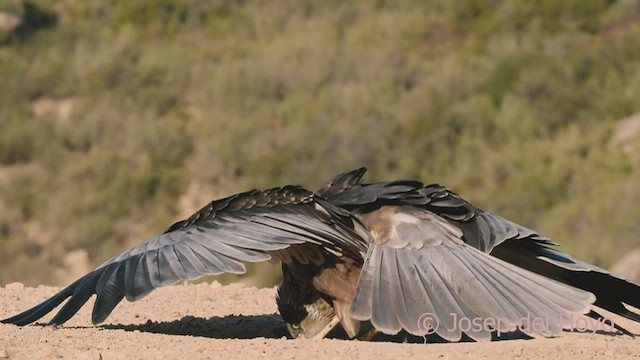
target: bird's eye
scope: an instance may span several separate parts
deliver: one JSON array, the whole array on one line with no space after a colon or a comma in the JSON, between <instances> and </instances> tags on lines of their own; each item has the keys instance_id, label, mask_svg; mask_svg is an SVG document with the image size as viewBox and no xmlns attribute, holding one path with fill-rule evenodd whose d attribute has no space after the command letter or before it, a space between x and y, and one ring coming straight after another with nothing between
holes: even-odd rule
<instances>
[{"instance_id":1,"label":"bird's eye","mask_svg":"<svg viewBox=\"0 0 640 360\"><path fill-rule=\"evenodd\" d=\"M291 324L291 328L295 330L299 330L300 328L300 324L298 323L293 323L295 324Z\"/></svg>"}]
</instances>

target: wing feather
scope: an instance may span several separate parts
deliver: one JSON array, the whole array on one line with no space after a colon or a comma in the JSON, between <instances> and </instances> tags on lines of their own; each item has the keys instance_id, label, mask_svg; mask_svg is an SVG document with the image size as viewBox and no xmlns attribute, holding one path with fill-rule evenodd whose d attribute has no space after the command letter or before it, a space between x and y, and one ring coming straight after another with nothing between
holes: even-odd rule
<instances>
[{"instance_id":1,"label":"wing feather","mask_svg":"<svg viewBox=\"0 0 640 360\"><path fill-rule=\"evenodd\" d=\"M227 273L245 273L244 262L255 262L269 260L273 251L286 254L288 247L311 244L313 249L326 249L359 259L366 251L368 240L363 225L348 213L321 199L314 197L313 193L296 186L286 186L262 191L254 190L212 202L186 220L174 224L165 233L142 243L110 259L45 302L2 322L24 325L37 320L52 310L66 299L71 297L50 323L58 325L65 322L81 308L93 294L97 295L92 317L94 323L103 322L124 296L130 301L141 299L157 287L169 285L181 280L191 280L204 275ZM306 253L296 248L294 256Z\"/></svg>"},{"instance_id":2,"label":"wing feather","mask_svg":"<svg viewBox=\"0 0 640 360\"><path fill-rule=\"evenodd\" d=\"M467 329L461 329L461 323L455 321L464 318L470 323L476 319L482 321L490 318L499 323L501 331L511 331L519 328L529 334L550 336L562 330L562 320L578 314L587 314L595 298L593 294L547 278L503 261L465 243L462 237L463 232L452 226L449 222L434 214L412 206L390 207L382 206L377 215L363 218L366 224L375 228L373 242L364 263L351 308L352 316L359 320L370 320L376 328L386 333L395 334L403 328L413 334L425 335L431 325L441 337L451 341L459 341L463 332L477 340L490 340L492 330L486 327ZM504 226L490 218L485 218L487 227L498 236L511 236L519 231L517 227L508 225ZM522 328L526 320L537 318L546 320L547 328ZM417 232L423 232L423 246L416 246ZM436 318L421 324L423 314L431 314Z\"/></svg>"}]
</instances>

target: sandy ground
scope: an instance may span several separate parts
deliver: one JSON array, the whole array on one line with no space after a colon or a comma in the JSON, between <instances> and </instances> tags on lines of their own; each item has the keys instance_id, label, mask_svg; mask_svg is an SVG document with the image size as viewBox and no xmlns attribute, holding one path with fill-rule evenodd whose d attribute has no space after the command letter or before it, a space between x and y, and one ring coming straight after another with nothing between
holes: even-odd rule
<instances>
[{"instance_id":1,"label":"sandy ground","mask_svg":"<svg viewBox=\"0 0 640 360\"><path fill-rule=\"evenodd\" d=\"M239 285L225 286L214 284L180 285L159 289L144 299L134 303L124 302L119 305L103 325L94 326L90 323L91 301L64 326L56 328L37 326L18 327L0 323L0 359L175 359L179 358L196 359L304 359L308 358L331 359L409 358L450 359L550 359L640 359L640 339L606 333L589 333L566 332L555 338L523 339L517 336L508 339L486 343L465 342L459 343L437 343L437 339L409 338L418 343L403 343L405 336L393 337L378 336L373 342L346 340L339 330L331 338L319 341L286 339L286 329L277 314L274 298L275 289L258 289ZM61 289L44 286L30 288L14 283L0 289L0 318L5 318L44 300ZM640 326L616 319L616 324L627 325L634 332L640 332Z\"/></svg>"}]
</instances>

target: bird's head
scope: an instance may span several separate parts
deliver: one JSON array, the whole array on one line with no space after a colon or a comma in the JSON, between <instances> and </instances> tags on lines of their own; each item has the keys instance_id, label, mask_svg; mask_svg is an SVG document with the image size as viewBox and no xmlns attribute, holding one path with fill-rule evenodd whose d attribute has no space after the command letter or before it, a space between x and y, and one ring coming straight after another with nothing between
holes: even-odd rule
<instances>
[{"instance_id":1,"label":"bird's head","mask_svg":"<svg viewBox=\"0 0 640 360\"><path fill-rule=\"evenodd\" d=\"M301 337L311 339L320 339L325 337L339 322L339 318L337 317L333 308L325 299L319 297L312 303L308 304L304 304L296 292L285 281L279 288L276 300L280 314L287 325L287 329L293 338Z\"/></svg>"}]
</instances>

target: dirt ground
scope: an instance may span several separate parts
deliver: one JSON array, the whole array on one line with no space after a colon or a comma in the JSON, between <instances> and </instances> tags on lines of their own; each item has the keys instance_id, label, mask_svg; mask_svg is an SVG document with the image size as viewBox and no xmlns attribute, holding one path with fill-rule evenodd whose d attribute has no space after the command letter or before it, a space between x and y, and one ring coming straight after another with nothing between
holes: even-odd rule
<instances>
[{"instance_id":1,"label":"dirt ground","mask_svg":"<svg viewBox=\"0 0 640 360\"><path fill-rule=\"evenodd\" d=\"M57 328L37 326L18 327L0 323L0 359L85 359L89 360L110 359L246 359L304 359L308 358L329 359L387 359L423 358L436 359L596 359L640 359L640 338L604 333L588 333L566 332L555 338L523 339L522 335L487 343L464 342L458 343L439 343L433 338L410 338L405 342L406 336L387 337L379 336L371 342L348 340L337 330L332 338L319 341L287 339L285 327L277 314L274 298L276 289L258 289L239 285L225 286L215 283L177 285L157 290L144 299L134 303L122 302L103 325L93 326L90 321L92 301L65 325ZM59 288L40 286L36 288L25 287L18 282L0 288L0 318L5 318L40 302L57 292ZM635 333L640 332L640 326L615 318L617 324L626 326Z\"/></svg>"}]
</instances>

